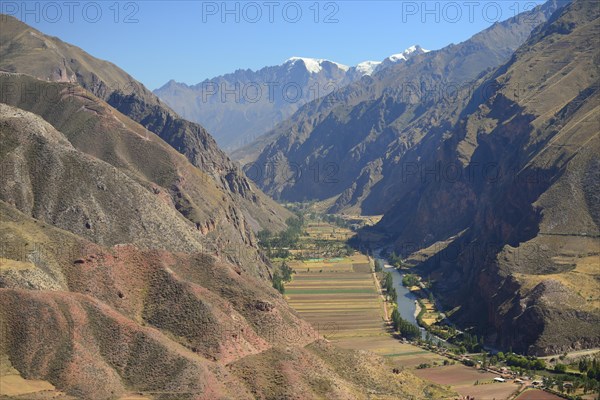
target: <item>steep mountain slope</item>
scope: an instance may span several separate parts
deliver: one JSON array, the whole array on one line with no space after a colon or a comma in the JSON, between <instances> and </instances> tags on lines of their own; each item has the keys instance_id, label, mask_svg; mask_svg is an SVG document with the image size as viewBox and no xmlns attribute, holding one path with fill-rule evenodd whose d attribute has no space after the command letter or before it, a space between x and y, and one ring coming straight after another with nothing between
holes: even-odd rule
<instances>
[{"instance_id":1,"label":"steep mountain slope","mask_svg":"<svg viewBox=\"0 0 600 400\"><path fill-rule=\"evenodd\" d=\"M255 365L251 374L268 373L268 368L245 358L253 356L281 361L294 372L313 364L315 376L303 381L299 376L289 380L305 398L360 398L366 398L373 390L388 398L412 396L417 399L450 395L442 389L427 384L407 372L399 382L381 358L341 351L319 342L320 334L298 316L265 280L255 278L240 267L215 258L205 251L189 223L173 209L167 198L144 186L145 178L134 175L131 168L116 169L108 163L74 147L75 137L60 132L36 114L0 103L0 131L2 146L2 198L0 202L0 330L0 371L17 371L23 378L48 380L58 389L80 399L115 399L135 390L159 399L280 398L271 392L270 382L250 380L244 365ZM90 224L89 234L76 224L82 211L102 214L101 230ZM337 360L351 357L357 359L356 376L343 376ZM155 138L155 143L133 143L156 155L163 144ZM75 112L65 122L67 130L71 121L84 118ZM167 178L174 172L163 166ZM284 357L292 351L295 355L291 360ZM44 85L66 86L58 83L40 83ZM127 142L127 131L119 132ZM412 384L407 390L401 382ZM80 102L72 106L80 110Z\"/></svg>"},{"instance_id":2,"label":"steep mountain slope","mask_svg":"<svg viewBox=\"0 0 600 400\"><path fill-rule=\"evenodd\" d=\"M206 80L191 86L173 80L153 92L185 118L199 123L208 128L220 145L227 150L234 150L250 142L260 135L270 130L278 123L292 115L298 108L310 101L316 99L374 72L405 61L416 55L426 52L419 46L414 46L400 54L389 57L382 62L367 62L351 67L327 60L297 57L292 57L281 65L265 67L257 71L243 70Z\"/></svg>"},{"instance_id":3,"label":"steep mountain slope","mask_svg":"<svg viewBox=\"0 0 600 400\"><path fill-rule=\"evenodd\" d=\"M427 248L432 256L421 264L423 273L435 275L436 286L448 307L463 305L455 317L466 326L474 326L491 344L535 354L557 353L600 345L600 204L598 199L600 154L600 124L599 58L600 10L594 2L576 1L557 12L519 48L509 62L482 80L457 120L449 129L433 132L394 163L395 172L374 193L396 192L395 202L374 230L394 243L394 249L407 255L416 249Z\"/></svg>"},{"instance_id":4,"label":"steep mountain slope","mask_svg":"<svg viewBox=\"0 0 600 400\"><path fill-rule=\"evenodd\" d=\"M283 222L289 215L286 211L254 187L235 164L218 148L213 138L199 125L182 119L142 85L125 72L110 62L97 59L78 48L53 37L47 36L12 17L3 15L0 33L0 70L30 75L42 80L77 83L90 92L161 138L183 155L193 164L215 181L224 193L235 200L240 214L244 214L252 223L252 228L258 230L261 226L279 230L284 226Z\"/></svg>"},{"instance_id":5,"label":"steep mountain slope","mask_svg":"<svg viewBox=\"0 0 600 400\"><path fill-rule=\"evenodd\" d=\"M269 273L256 250L252 230L230 196L223 192L211 178L190 164L184 156L178 153L163 141L75 84L43 82L24 75L0 73L0 86L12 89L4 92L2 101L37 113L54 127L44 126L43 130L61 129L64 134L49 138L38 135L28 126L10 124L23 118L8 118L3 132L2 171L0 197L27 214L85 237L99 244L135 243L146 248L161 248L173 251L204 251L230 259L257 276L267 277ZM124 207L115 207L116 202Z\"/></svg>"},{"instance_id":6,"label":"steep mountain slope","mask_svg":"<svg viewBox=\"0 0 600 400\"><path fill-rule=\"evenodd\" d=\"M392 203L378 196L369 204L370 188L387 174L386 162L397 157L422 139L428 128L439 129L437 107L460 109L460 102L475 80L487 69L496 67L507 60L515 49L526 40L536 23L543 23L557 7L559 2L551 1L530 11L488 28L465 42L413 57L408 61L387 69L349 85L321 99L309 103L258 141L266 144L254 158L253 154L258 146L253 145L239 152L246 162L253 161L244 168L264 191L278 199L293 200L315 199L321 200L342 194L331 211L351 210L372 214L385 212Z\"/></svg>"}]
</instances>

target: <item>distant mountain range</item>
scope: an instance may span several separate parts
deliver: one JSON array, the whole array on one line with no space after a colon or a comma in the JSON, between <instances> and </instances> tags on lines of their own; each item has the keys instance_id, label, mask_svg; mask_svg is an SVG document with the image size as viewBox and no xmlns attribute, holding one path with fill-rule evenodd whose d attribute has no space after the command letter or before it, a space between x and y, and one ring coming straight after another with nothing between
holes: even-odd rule
<instances>
[{"instance_id":1,"label":"distant mountain range","mask_svg":"<svg viewBox=\"0 0 600 400\"><path fill-rule=\"evenodd\" d=\"M402 53L393 55L382 61L366 61L350 67L329 60L300 57L292 57L280 65L266 67L257 71L241 70L206 80L191 86L172 80L153 92L184 118L203 124L215 138L218 144L227 151L232 151L250 142L290 116L303 105L328 94L348 84L402 62L428 51L417 45L409 48Z\"/></svg>"}]
</instances>

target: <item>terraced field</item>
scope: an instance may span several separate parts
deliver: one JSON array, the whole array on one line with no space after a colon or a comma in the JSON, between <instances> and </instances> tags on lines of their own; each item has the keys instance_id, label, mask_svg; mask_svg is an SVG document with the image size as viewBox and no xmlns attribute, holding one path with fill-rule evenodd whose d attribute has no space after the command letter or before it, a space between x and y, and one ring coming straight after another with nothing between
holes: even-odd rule
<instances>
[{"instance_id":1,"label":"terraced field","mask_svg":"<svg viewBox=\"0 0 600 400\"><path fill-rule=\"evenodd\" d=\"M368 336L384 332L385 326L382 303L376 288L370 269L368 258L362 254L334 261L327 260L315 262L295 262L290 265L296 270L293 281L286 287L286 295L290 304L306 319L330 340L340 340L344 338L360 336ZM323 331L323 327L327 327L327 331Z\"/></svg>"},{"instance_id":2,"label":"terraced field","mask_svg":"<svg viewBox=\"0 0 600 400\"><path fill-rule=\"evenodd\" d=\"M361 253L343 259L300 261L291 262L290 266L296 271L292 282L286 285L286 296L291 306L295 309L322 334L337 345L344 348L367 350L386 357L396 366L413 367L423 363L442 363L445 358L399 340L393 337L385 320L384 303L380 295L367 257Z\"/></svg>"},{"instance_id":3,"label":"terraced field","mask_svg":"<svg viewBox=\"0 0 600 400\"><path fill-rule=\"evenodd\" d=\"M404 343L397 339L391 336L389 332L376 335L360 337L355 337L338 340L336 344L341 347L352 349L361 349L370 351L387 358L394 366L398 367L413 368L423 363L434 364L432 363L442 364L446 358L408 343Z\"/></svg>"}]
</instances>

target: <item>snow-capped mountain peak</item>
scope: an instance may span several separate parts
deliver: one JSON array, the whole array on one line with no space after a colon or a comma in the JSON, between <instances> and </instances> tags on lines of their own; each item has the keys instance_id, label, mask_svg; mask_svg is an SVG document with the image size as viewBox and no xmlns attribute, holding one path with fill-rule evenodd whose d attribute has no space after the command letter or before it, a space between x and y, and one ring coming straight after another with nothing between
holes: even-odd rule
<instances>
[{"instance_id":1,"label":"snow-capped mountain peak","mask_svg":"<svg viewBox=\"0 0 600 400\"><path fill-rule=\"evenodd\" d=\"M413 45L401 53L392 55L387 58L386 60L388 60L394 63L401 61L405 61L413 55L426 53L430 51L422 48L418 45Z\"/></svg>"},{"instance_id":2,"label":"snow-capped mountain peak","mask_svg":"<svg viewBox=\"0 0 600 400\"><path fill-rule=\"evenodd\" d=\"M331 61L324 59L319 59L303 57L292 57L286 60L284 64L294 64L299 61L302 61L309 73L319 73L323 69L322 65L325 61L336 65L340 69L346 72L349 68L348 66Z\"/></svg>"},{"instance_id":3,"label":"snow-capped mountain peak","mask_svg":"<svg viewBox=\"0 0 600 400\"><path fill-rule=\"evenodd\" d=\"M383 60L381 64L376 68L374 72L376 72L380 70L388 67L395 64L406 61L410 58L414 56L420 54L424 54L430 51L425 49L418 45L414 45L401 52L403 53L394 54L390 56Z\"/></svg>"},{"instance_id":4,"label":"snow-capped mountain peak","mask_svg":"<svg viewBox=\"0 0 600 400\"><path fill-rule=\"evenodd\" d=\"M355 66L356 71L362 75L371 75L375 70L381 63L380 61L365 61L356 65L356 68Z\"/></svg>"},{"instance_id":5,"label":"snow-capped mountain peak","mask_svg":"<svg viewBox=\"0 0 600 400\"><path fill-rule=\"evenodd\" d=\"M319 74L323 69L323 63L330 63L335 65L341 70L345 72L350 71L353 75L358 73L358 76L370 75L390 66L407 60L413 56L419 54L427 53L429 50L424 49L418 45L413 45L405 50L401 53L391 55L382 61L365 61L360 63L353 67L351 67L325 59L321 59L305 57L299 57L295 56L286 60L283 65L287 65L289 67L299 62L303 63L307 71L312 74Z\"/></svg>"}]
</instances>

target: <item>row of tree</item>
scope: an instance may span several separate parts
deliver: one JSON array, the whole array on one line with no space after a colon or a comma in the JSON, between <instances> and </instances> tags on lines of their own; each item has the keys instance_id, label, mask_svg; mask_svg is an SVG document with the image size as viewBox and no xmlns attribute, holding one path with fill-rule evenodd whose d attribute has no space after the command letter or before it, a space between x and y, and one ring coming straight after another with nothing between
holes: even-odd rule
<instances>
[{"instance_id":1,"label":"row of tree","mask_svg":"<svg viewBox=\"0 0 600 400\"><path fill-rule=\"evenodd\" d=\"M391 317L394 330L400 333L400 335L408 339L415 339L420 338L420 330L417 326L402 318L397 308L393 309Z\"/></svg>"},{"instance_id":2,"label":"row of tree","mask_svg":"<svg viewBox=\"0 0 600 400\"><path fill-rule=\"evenodd\" d=\"M581 373L586 375L590 379L594 379L600 382L600 364L595 356L593 359L589 357L585 357L580 360L578 364L578 368Z\"/></svg>"},{"instance_id":3,"label":"row of tree","mask_svg":"<svg viewBox=\"0 0 600 400\"><path fill-rule=\"evenodd\" d=\"M544 386L551 388L555 387L558 391L569 394L572 394L582 388L584 396L590 392L600 392L600 382L597 380L588 378L587 376L557 375L559 376L546 377L542 377ZM574 398L578 400L582 398L581 396L575 396ZM565 385L568 381L569 385ZM599 396L595 398L600 398Z\"/></svg>"},{"instance_id":4,"label":"row of tree","mask_svg":"<svg viewBox=\"0 0 600 400\"><path fill-rule=\"evenodd\" d=\"M465 332L453 337L451 342L466 350L466 352L472 353L476 353L482 351L484 342L483 337L479 338L476 334L470 334L466 332Z\"/></svg>"},{"instance_id":5,"label":"row of tree","mask_svg":"<svg viewBox=\"0 0 600 400\"><path fill-rule=\"evenodd\" d=\"M546 369L546 364L544 360L533 357L528 357L512 353L508 353L505 358L505 361L508 366L514 366L522 368L529 370L542 370Z\"/></svg>"},{"instance_id":6,"label":"row of tree","mask_svg":"<svg viewBox=\"0 0 600 400\"><path fill-rule=\"evenodd\" d=\"M395 306L391 314L392 324L395 331L400 333L401 336L410 340L420 338L420 330L417 326L402 318L397 307L397 293L393 283L393 277L391 272L384 272L382 281L381 282L382 288L385 289L388 298ZM381 262L378 267L377 259L375 269L380 271L384 268Z\"/></svg>"},{"instance_id":7,"label":"row of tree","mask_svg":"<svg viewBox=\"0 0 600 400\"><path fill-rule=\"evenodd\" d=\"M393 285L393 278L391 273L389 272L384 272L384 276L382 281L381 284L382 286L385 290L387 294L388 300L394 303L398 302L397 301L397 292Z\"/></svg>"}]
</instances>

